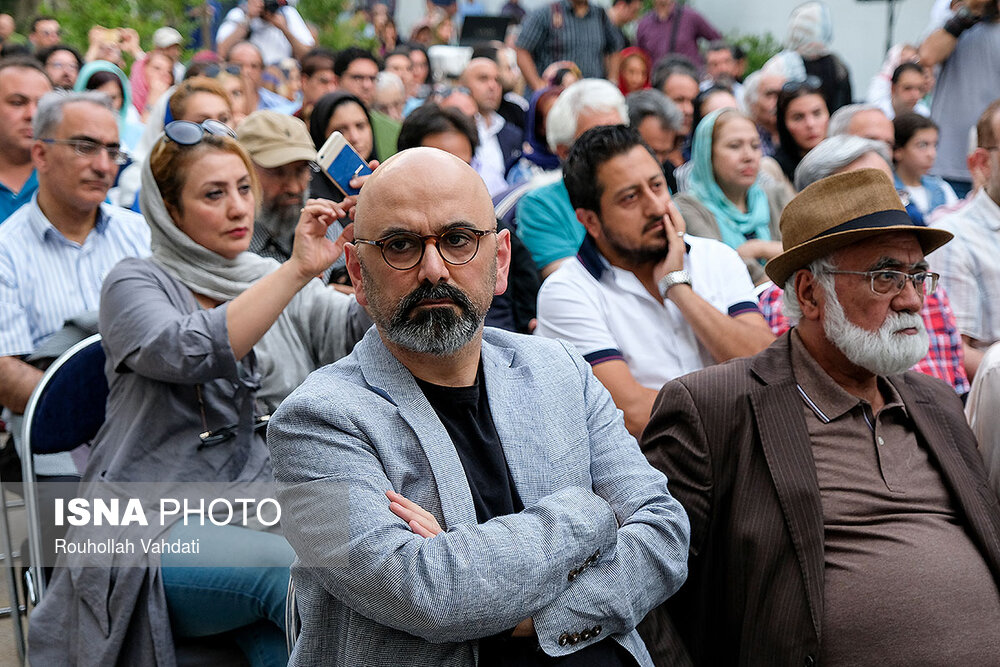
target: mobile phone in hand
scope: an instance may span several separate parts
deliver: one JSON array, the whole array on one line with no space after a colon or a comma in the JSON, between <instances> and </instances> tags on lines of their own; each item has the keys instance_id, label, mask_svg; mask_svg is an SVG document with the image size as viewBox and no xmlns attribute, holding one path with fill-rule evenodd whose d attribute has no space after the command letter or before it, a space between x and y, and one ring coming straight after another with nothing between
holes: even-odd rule
<instances>
[{"instance_id":1,"label":"mobile phone in hand","mask_svg":"<svg viewBox=\"0 0 1000 667\"><path fill-rule=\"evenodd\" d=\"M350 181L357 177L373 173L370 167L338 130L331 135L320 149L317 160L323 172L345 196L357 195L360 190L349 185Z\"/></svg>"}]
</instances>

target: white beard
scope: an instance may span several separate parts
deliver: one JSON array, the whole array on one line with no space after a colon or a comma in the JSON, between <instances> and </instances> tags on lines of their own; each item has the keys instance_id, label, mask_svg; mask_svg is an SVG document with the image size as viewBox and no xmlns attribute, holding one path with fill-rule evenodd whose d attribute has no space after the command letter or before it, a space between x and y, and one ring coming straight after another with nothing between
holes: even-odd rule
<instances>
[{"instance_id":1,"label":"white beard","mask_svg":"<svg viewBox=\"0 0 1000 667\"><path fill-rule=\"evenodd\" d=\"M926 356L929 346L929 336L921 316L917 313L890 312L878 331L872 332L854 324L848 320L834 290L825 290L828 297L825 305L823 327L827 338L855 365L881 376L896 374L907 370ZM915 328L918 332L914 335L895 333L906 328Z\"/></svg>"}]
</instances>

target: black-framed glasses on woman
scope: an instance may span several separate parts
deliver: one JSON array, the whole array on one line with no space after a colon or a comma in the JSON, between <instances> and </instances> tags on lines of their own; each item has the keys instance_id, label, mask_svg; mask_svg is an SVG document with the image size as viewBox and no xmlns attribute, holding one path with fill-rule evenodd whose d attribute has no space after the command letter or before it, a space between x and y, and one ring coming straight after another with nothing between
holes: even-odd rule
<instances>
[{"instance_id":1,"label":"black-framed glasses on woman","mask_svg":"<svg viewBox=\"0 0 1000 667\"><path fill-rule=\"evenodd\" d=\"M497 230L484 230L462 227L456 227L437 235L420 235L408 232L396 232L378 240L354 238L353 243L370 245L380 248L384 262L396 270L409 270L421 263L428 240L433 241L443 260L450 265L463 265L473 260L477 254L481 238L488 234L496 234Z\"/></svg>"},{"instance_id":2,"label":"black-framed glasses on woman","mask_svg":"<svg viewBox=\"0 0 1000 667\"><path fill-rule=\"evenodd\" d=\"M233 139L237 138L236 134L230 127L218 120L208 119L199 124L190 121L178 120L173 121L165 126L164 133L168 140L183 146L192 146L201 142L206 135L217 136L227 136Z\"/></svg>"}]
</instances>

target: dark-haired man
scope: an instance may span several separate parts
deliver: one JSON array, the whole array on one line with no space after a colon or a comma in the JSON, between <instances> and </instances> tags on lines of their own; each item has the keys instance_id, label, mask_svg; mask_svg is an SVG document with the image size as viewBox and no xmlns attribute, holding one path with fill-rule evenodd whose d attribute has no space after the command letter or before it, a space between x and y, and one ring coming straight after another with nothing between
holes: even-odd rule
<instances>
[{"instance_id":1,"label":"dark-haired man","mask_svg":"<svg viewBox=\"0 0 1000 667\"><path fill-rule=\"evenodd\" d=\"M36 56L43 65L54 87L65 90L72 90L83 63L82 57L73 47L63 44L58 45L37 51Z\"/></svg>"},{"instance_id":2,"label":"dark-haired man","mask_svg":"<svg viewBox=\"0 0 1000 667\"><path fill-rule=\"evenodd\" d=\"M334 67L337 88L345 91L359 98L369 110L369 117L371 121L376 153L380 159L385 159L396 152L396 143L400 128L400 123L386 115L373 109L375 94L375 83L379 70L379 63L371 53L359 47L348 47L337 54Z\"/></svg>"},{"instance_id":3,"label":"dark-haired man","mask_svg":"<svg viewBox=\"0 0 1000 667\"><path fill-rule=\"evenodd\" d=\"M300 109L294 114L308 126L310 115L315 104L324 95L337 89L337 79L334 73L335 54L330 50L320 47L310 51L301 59L302 103Z\"/></svg>"},{"instance_id":4,"label":"dark-haired man","mask_svg":"<svg viewBox=\"0 0 1000 667\"><path fill-rule=\"evenodd\" d=\"M26 56L0 60L0 225L15 211L29 201L38 187L38 183L31 157L33 138L32 122L38 102L42 96L52 90L52 85L46 73L35 59Z\"/></svg>"},{"instance_id":5,"label":"dark-haired man","mask_svg":"<svg viewBox=\"0 0 1000 667\"><path fill-rule=\"evenodd\" d=\"M670 197L661 164L634 129L623 126L607 126L590 129L575 142L564 165L564 179L569 199L587 233L577 256L563 263L543 284L538 296L538 326L535 333L571 342L590 364L623 412L629 431L638 436L646 426L658 388L670 379L722 361L759 352L774 339L757 306L753 286L742 259L728 246L710 239L685 235L685 222Z\"/></svg>"}]
</instances>

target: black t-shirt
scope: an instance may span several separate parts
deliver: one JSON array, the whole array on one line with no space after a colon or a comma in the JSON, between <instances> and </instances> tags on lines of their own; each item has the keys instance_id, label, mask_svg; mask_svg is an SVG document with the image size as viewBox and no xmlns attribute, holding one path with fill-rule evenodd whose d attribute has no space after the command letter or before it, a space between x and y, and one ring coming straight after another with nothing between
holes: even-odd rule
<instances>
[{"instance_id":1,"label":"black t-shirt","mask_svg":"<svg viewBox=\"0 0 1000 667\"><path fill-rule=\"evenodd\" d=\"M451 438L465 471L479 522L483 523L494 517L517 513L525 508L515 487L491 413L481 363L474 385L466 387L449 387L437 385L417 379L418 384ZM479 667L547 667L557 665L561 667L622 667L635 664L634 659L614 640L600 641L568 656L554 658L541 651L535 638L512 638L511 629L480 640Z\"/></svg>"}]
</instances>

